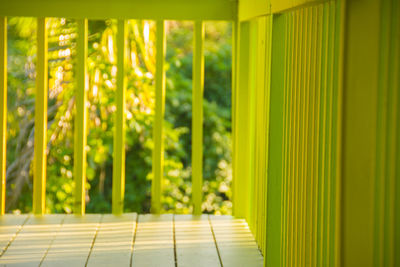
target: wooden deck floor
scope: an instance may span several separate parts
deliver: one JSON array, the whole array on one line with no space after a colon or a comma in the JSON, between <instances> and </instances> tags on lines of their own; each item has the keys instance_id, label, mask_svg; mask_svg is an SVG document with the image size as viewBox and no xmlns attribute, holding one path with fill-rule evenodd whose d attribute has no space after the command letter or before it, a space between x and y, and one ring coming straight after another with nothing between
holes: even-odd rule
<instances>
[{"instance_id":1,"label":"wooden deck floor","mask_svg":"<svg viewBox=\"0 0 400 267\"><path fill-rule=\"evenodd\" d=\"M38 217L26 215L10 215L0 216L0 266L98 266L160 266L164 267L189 266L193 267L198 266L206 267L221 266L227 267L232 266L262 266L263 259L245 221L240 219L235 219L230 216L212 216L204 215L195 217L190 215L137 215L132 213L121 216L91 214L81 217L70 215L49 215Z\"/></svg>"}]
</instances>

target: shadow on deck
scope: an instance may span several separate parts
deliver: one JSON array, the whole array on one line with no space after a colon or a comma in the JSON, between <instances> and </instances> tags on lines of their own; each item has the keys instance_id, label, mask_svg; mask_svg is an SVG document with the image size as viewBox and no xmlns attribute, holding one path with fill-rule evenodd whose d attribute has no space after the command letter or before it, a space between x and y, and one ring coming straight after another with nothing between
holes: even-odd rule
<instances>
[{"instance_id":1,"label":"shadow on deck","mask_svg":"<svg viewBox=\"0 0 400 267\"><path fill-rule=\"evenodd\" d=\"M121 216L94 214L82 216L54 214L38 217L31 215L7 215L0 217L0 266L147 266L205 266L209 267L218 266L262 266L263 259L246 222L241 219L236 219L230 216L212 216L204 215L200 216L167 214L163 215L137 215L133 212Z\"/></svg>"}]
</instances>

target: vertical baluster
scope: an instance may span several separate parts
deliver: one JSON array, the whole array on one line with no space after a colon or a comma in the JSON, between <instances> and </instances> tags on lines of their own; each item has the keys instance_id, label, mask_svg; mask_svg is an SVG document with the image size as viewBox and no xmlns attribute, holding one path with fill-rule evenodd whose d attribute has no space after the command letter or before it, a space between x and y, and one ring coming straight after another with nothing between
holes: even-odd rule
<instances>
[{"instance_id":1,"label":"vertical baluster","mask_svg":"<svg viewBox=\"0 0 400 267\"><path fill-rule=\"evenodd\" d=\"M157 21L156 46L156 65L155 90L156 94L155 99L155 114L153 130L154 147L153 152L153 167L152 196L151 205L152 213L161 213L161 202L164 158L163 143L163 124L165 104L165 81L164 58L166 46L165 32L164 25L164 21Z\"/></svg>"},{"instance_id":2,"label":"vertical baluster","mask_svg":"<svg viewBox=\"0 0 400 267\"><path fill-rule=\"evenodd\" d=\"M83 215L85 212L85 196L86 174L86 148L85 150L87 139L87 109L86 105L87 101L87 46L88 24L87 18L78 20L77 58L77 71L76 77L77 81L75 98L76 98L75 132L74 143L74 169L75 191L74 213Z\"/></svg>"},{"instance_id":3,"label":"vertical baluster","mask_svg":"<svg viewBox=\"0 0 400 267\"><path fill-rule=\"evenodd\" d=\"M202 201L203 159L203 101L204 79L204 61L203 52L204 30L204 23L201 21L196 21L194 27L194 41L193 64L192 109L192 194L193 198L194 214L201 214L202 210L201 207Z\"/></svg>"},{"instance_id":4,"label":"vertical baluster","mask_svg":"<svg viewBox=\"0 0 400 267\"><path fill-rule=\"evenodd\" d=\"M248 143L249 137L249 95L250 97L249 90L247 90L249 82L250 56L250 23L247 21L238 23L237 52L237 73L235 106L236 112L236 127L235 131L236 153L234 154L235 160L235 172L233 214L238 217L248 218L249 210L249 184L248 180L249 174L249 167L248 160L250 151Z\"/></svg>"},{"instance_id":5,"label":"vertical baluster","mask_svg":"<svg viewBox=\"0 0 400 267\"><path fill-rule=\"evenodd\" d=\"M122 20L118 20L117 50L117 78L116 101L115 129L114 140L113 174L112 208L113 214L119 214L123 213L124 196L125 188L125 104L126 88L124 68L126 61L126 21Z\"/></svg>"},{"instance_id":6,"label":"vertical baluster","mask_svg":"<svg viewBox=\"0 0 400 267\"><path fill-rule=\"evenodd\" d=\"M0 17L0 101L1 105L0 112L0 179L1 183L0 194L0 215L4 215L5 211L6 182L6 148L7 114L7 17Z\"/></svg>"},{"instance_id":7,"label":"vertical baluster","mask_svg":"<svg viewBox=\"0 0 400 267\"><path fill-rule=\"evenodd\" d=\"M232 146L231 150L232 160L232 184L231 188L232 192L236 192L235 188L236 184L236 163L237 165L236 158L237 144L236 137L237 120L236 109L237 105L236 101L237 91L236 79L237 75L237 58L238 60L237 52L238 30L238 26L239 22L235 21L232 24L232 65L231 88L231 101L232 109L231 107L232 121L232 127L231 134ZM236 197L234 193L233 194L232 201L235 202Z\"/></svg>"},{"instance_id":8,"label":"vertical baluster","mask_svg":"<svg viewBox=\"0 0 400 267\"><path fill-rule=\"evenodd\" d=\"M37 54L36 77L35 113L34 149L34 157L33 192L33 210L34 214L44 214L45 210L46 171L46 166L47 162L46 158L47 132L47 94L48 72L47 49L48 46L47 41L47 31L46 26L47 22L47 18L37 18Z\"/></svg>"}]
</instances>

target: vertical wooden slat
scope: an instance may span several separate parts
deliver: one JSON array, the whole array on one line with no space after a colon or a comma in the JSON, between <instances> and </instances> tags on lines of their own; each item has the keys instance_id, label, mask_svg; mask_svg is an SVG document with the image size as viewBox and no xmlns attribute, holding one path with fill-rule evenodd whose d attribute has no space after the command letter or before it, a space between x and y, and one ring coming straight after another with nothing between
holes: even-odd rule
<instances>
[{"instance_id":1,"label":"vertical wooden slat","mask_svg":"<svg viewBox=\"0 0 400 267\"><path fill-rule=\"evenodd\" d=\"M232 153L231 151L232 159L232 186L231 186L233 194L232 195L232 202L235 203L236 199L236 185L237 173L236 169L237 163L236 159L237 151L237 140L236 138L238 129L237 120L237 100L236 102L237 96L237 78L238 70L237 72L238 64L238 30L239 22L235 20L232 24L232 89L231 87L232 93L232 110L231 108L232 116L232 134L231 138L232 142Z\"/></svg>"},{"instance_id":2,"label":"vertical wooden slat","mask_svg":"<svg viewBox=\"0 0 400 267\"><path fill-rule=\"evenodd\" d=\"M315 83L316 89L315 104L316 108L315 117L315 136L315 167L314 171L315 181L314 191L315 196L314 207L314 225L313 240L314 246L312 254L312 264L318 264L317 258L319 254L318 252L319 240L319 215L320 207L319 209L320 201L320 186L319 171L321 164L320 153L322 144L321 141L322 140L320 132L321 132L321 126L320 126L322 110L321 104L322 82L322 71L323 45L322 41L323 35L323 6L319 6L318 9L317 32L318 36L317 46L316 65L317 68L316 73L316 78Z\"/></svg>"},{"instance_id":3,"label":"vertical wooden slat","mask_svg":"<svg viewBox=\"0 0 400 267\"><path fill-rule=\"evenodd\" d=\"M322 34L321 70L320 109L320 139L319 141L321 145L319 153L320 165L319 163L318 184L319 184L318 191L319 192L318 199L319 211L318 209L317 242L317 265L322 265L323 257L324 234L325 214L326 210L325 203L326 185L325 187L326 159L326 124L327 102L327 71L329 62L328 61L328 49L327 45L328 35L328 6L324 5L323 9Z\"/></svg>"},{"instance_id":4,"label":"vertical wooden slat","mask_svg":"<svg viewBox=\"0 0 400 267\"><path fill-rule=\"evenodd\" d=\"M164 25L164 21L157 21L156 52L156 74L155 83L156 89L155 110L155 114L153 130L154 145L153 154L153 174L151 204L152 213L161 213L161 198L162 194L163 172L164 153L163 148L163 124L165 104L165 81L164 58L166 46L166 42Z\"/></svg>"},{"instance_id":5,"label":"vertical wooden slat","mask_svg":"<svg viewBox=\"0 0 400 267\"><path fill-rule=\"evenodd\" d=\"M300 111L301 97L300 83L301 79L302 59L302 40L303 34L302 30L303 20L303 10L299 10L297 13L297 27L296 31L298 32L297 38L296 51L296 55L297 61L295 73L295 83L294 92L295 107L294 136L295 139L294 144L294 160L293 173L294 171L293 180L293 206L292 208L293 224L292 251L293 251L292 258L293 265L297 267L297 256L299 228L298 214L299 204L299 167L300 125Z\"/></svg>"},{"instance_id":6,"label":"vertical wooden slat","mask_svg":"<svg viewBox=\"0 0 400 267\"><path fill-rule=\"evenodd\" d=\"M377 241L374 237L374 231L375 183L377 150L378 105L377 96L383 90L379 86L379 61L380 53L384 48L379 45L381 19L382 1L371 0L363 2L362 6L352 1L346 1L346 29L344 66L343 97L343 128L342 137L343 142L341 159L343 168L341 172L342 190L341 250L341 266L377 266L374 262L374 245Z\"/></svg>"},{"instance_id":7,"label":"vertical wooden slat","mask_svg":"<svg viewBox=\"0 0 400 267\"><path fill-rule=\"evenodd\" d=\"M301 77L300 92L301 96L300 103L300 116L301 116L299 128L300 139L299 140L299 171L298 186L299 196L300 202L298 203L298 207L299 211L298 216L299 223L298 246L297 253L298 257L298 261L297 265L301 266L303 261L303 252L304 246L303 242L304 238L304 218L305 212L304 208L305 190L305 177L304 173L306 161L306 155L305 151L306 145L306 137L305 139L306 131L305 132L306 124L306 117L307 101L306 103L307 95L307 69L309 65L307 61L308 57L307 50L308 28L308 9L304 8L302 14L302 42L301 55L302 57L300 66L306 66L301 68Z\"/></svg>"},{"instance_id":8,"label":"vertical wooden slat","mask_svg":"<svg viewBox=\"0 0 400 267\"><path fill-rule=\"evenodd\" d=\"M293 33L292 58L291 91L291 108L290 112L291 116L290 129L291 136L290 141L290 155L289 166L290 170L289 183L289 198L288 202L289 208L288 223L289 227L288 232L288 254L287 261L289 265L293 266L294 244L294 237L295 233L294 228L294 222L295 218L294 214L295 204L295 188L296 144L297 115L298 114L297 107L297 99L298 95L297 92L299 60L299 44L300 40L299 27L299 11L294 11L293 18L292 29Z\"/></svg>"},{"instance_id":9,"label":"vertical wooden slat","mask_svg":"<svg viewBox=\"0 0 400 267\"><path fill-rule=\"evenodd\" d=\"M272 33L272 26L273 16L268 16L266 20L267 39L266 40L266 66L265 97L264 111L265 115L264 119L265 121L265 136L269 136L270 106L270 92L271 70L271 55ZM266 228L265 226L267 222L267 209L266 211L267 203L267 194L268 190L267 185L269 153L269 138L265 138L265 153L264 155L265 157L263 162L265 165L263 176L263 197L262 210L263 214L262 225L262 233L263 239L261 248L264 256L266 252Z\"/></svg>"},{"instance_id":10,"label":"vertical wooden slat","mask_svg":"<svg viewBox=\"0 0 400 267\"><path fill-rule=\"evenodd\" d=\"M256 201L253 196L255 195L255 189L257 186L255 182L255 150L256 142L255 138L256 122L256 112L255 108L256 104L257 72L257 40L258 24L256 19L250 20L250 34L249 45L250 49L249 56L249 80L248 84L249 98L248 102L249 108L249 139L248 137L249 153L248 161L249 167L248 177L249 189L249 200L248 204L249 208L248 213L246 219L254 235L255 223L255 203Z\"/></svg>"},{"instance_id":11,"label":"vertical wooden slat","mask_svg":"<svg viewBox=\"0 0 400 267\"><path fill-rule=\"evenodd\" d=\"M86 105L87 101L87 47L88 25L87 19L80 19L78 22L77 56L77 74L76 100L75 132L74 147L74 168L75 190L74 214L85 214L85 196L86 174L86 154L87 132L87 109Z\"/></svg>"},{"instance_id":12,"label":"vertical wooden slat","mask_svg":"<svg viewBox=\"0 0 400 267\"><path fill-rule=\"evenodd\" d=\"M0 192L0 215L4 215L5 211L6 183L6 149L7 115L7 17L0 17L0 101L1 105L0 110L0 181L1 185Z\"/></svg>"},{"instance_id":13,"label":"vertical wooden slat","mask_svg":"<svg viewBox=\"0 0 400 267\"><path fill-rule=\"evenodd\" d=\"M203 157L203 100L204 78L204 62L203 51L204 29L204 23L201 21L196 21L194 27L194 42L193 65L193 75L192 114L192 187L193 207L194 205L193 213L197 215L202 213L201 205L202 203Z\"/></svg>"},{"instance_id":14,"label":"vertical wooden slat","mask_svg":"<svg viewBox=\"0 0 400 267\"><path fill-rule=\"evenodd\" d=\"M303 140L304 144L303 151L303 195L303 222L301 252L301 265L309 265L309 260L308 263L306 258L309 248L309 241L308 234L310 231L308 228L310 224L308 220L308 215L310 210L308 206L310 199L310 192L309 187L311 179L309 172L310 170L310 159L309 157L311 153L310 148L310 143L309 136L311 131L310 126L311 121L310 117L311 113L310 111L311 103L310 98L311 94L311 78L312 52L311 47L312 33L314 32L311 28L313 24L312 7L306 9L306 35L305 50L306 60L305 65L307 66L304 77L305 77L305 104L303 118L304 118L303 133Z\"/></svg>"},{"instance_id":15,"label":"vertical wooden slat","mask_svg":"<svg viewBox=\"0 0 400 267\"><path fill-rule=\"evenodd\" d=\"M306 264L313 265L313 253L315 250L314 234L316 227L314 223L316 195L315 185L316 177L315 172L317 164L316 163L318 159L315 152L317 147L316 132L318 124L317 123L319 119L316 106L317 97L319 89L316 85L318 84L318 70L317 68L319 45L318 25L320 24L317 7L312 7L312 23L311 64L311 76L310 91L311 89L310 98L310 109L309 114L310 118L309 122L310 126L310 166L308 171L310 178L310 197L307 206L309 210L309 215L307 218L307 224L309 228L308 237L308 249L306 257Z\"/></svg>"},{"instance_id":16,"label":"vertical wooden slat","mask_svg":"<svg viewBox=\"0 0 400 267\"><path fill-rule=\"evenodd\" d=\"M117 50L117 79L116 102L115 128L114 139L113 175L112 207L112 212L115 214L122 214L123 210L125 186L125 108L126 86L124 68L125 67L126 49L126 20L118 20Z\"/></svg>"},{"instance_id":17,"label":"vertical wooden slat","mask_svg":"<svg viewBox=\"0 0 400 267\"><path fill-rule=\"evenodd\" d=\"M265 266L282 266L280 254L282 227L281 229L281 206L282 170L283 164L282 160L283 130L283 123L282 119L284 100L284 94L282 88L284 88L284 78L286 54L285 52L286 32L286 21L284 16L274 16L273 18L271 67L270 106L269 150L268 165L267 206L266 243Z\"/></svg>"},{"instance_id":18,"label":"vertical wooden slat","mask_svg":"<svg viewBox=\"0 0 400 267\"><path fill-rule=\"evenodd\" d=\"M337 66L335 62L335 3L330 1L329 7L330 5L329 30L329 59L330 63L329 76L329 103L328 138L328 152L329 158L327 164L328 175L327 176L327 193L326 195L327 199L326 242L326 253L324 257L327 261L326 265L334 265L332 256L330 251L332 240L331 234L333 233L335 217L335 208L333 204L335 203L335 181L333 176L332 178L332 169L334 169L335 160L334 151L333 152L335 141L335 126L336 122L332 119L334 119L336 107L333 106L335 102L334 97L336 93L336 88L334 88L334 80L336 80L335 74Z\"/></svg>"},{"instance_id":19,"label":"vertical wooden slat","mask_svg":"<svg viewBox=\"0 0 400 267\"><path fill-rule=\"evenodd\" d=\"M291 114L290 110L291 104L290 100L291 94L291 79L293 64L293 57L292 53L293 49L293 39L292 28L293 14L289 13L286 17L286 43L285 48L286 58L285 62L286 66L285 70L284 109L284 132L283 151L284 155L283 166L283 171L282 202L282 209L281 213L282 219L281 225L282 229L281 244L281 261L283 266L287 265L286 264L287 250L288 245L287 238L288 233L287 228L288 224L287 222L288 216L287 212L288 208L288 193L289 165L289 154L290 144L289 140L290 126L290 121Z\"/></svg>"},{"instance_id":20,"label":"vertical wooden slat","mask_svg":"<svg viewBox=\"0 0 400 267\"><path fill-rule=\"evenodd\" d=\"M325 71L325 114L324 119L325 137L325 144L324 165L323 182L324 186L323 203L323 228L322 233L323 237L323 241L321 249L321 253L322 265L326 266L328 261L327 258L328 236L329 218L330 202L329 204L330 186L330 175L331 139L331 95L331 73L332 69L331 62L331 35L330 31L331 27L331 19L332 15L330 2L327 6L327 18L326 33L327 33L326 40L326 61L327 63Z\"/></svg>"},{"instance_id":21,"label":"vertical wooden slat","mask_svg":"<svg viewBox=\"0 0 400 267\"><path fill-rule=\"evenodd\" d=\"M265 131L264 118L265 114L264 110L265 100L265 84L266 68L265 70L266 63L265 59L266 45L266 17L261 17L257 19L257 55L255 64L256 68L255 109L255 129L254 168L254 175L255 183L254 188L255 192L254 205L254 212L255 226L254 231L256 240L260 243L261 239L261 227L263 227L262 220L262 212L261 208L263 196L263 170L265 166L263 159L265 152L264 148L265 136L264 129ZM264 247L261 243L260 248Z\"/></svg>"},{"instance_id":22,"label":"vertical wooden slat","mask_svg":"<svg viewBox=\"0 0 400 267\"><path fill-rule=\"evenodd\" d=\"M342 112L343 112L343 93L344 61L345 28L346 22L346 1L338 1L336 4L337 8L336 17L337 28L336 33L337 65L338 70L336 82L337 82L337 108L336 121L337 125L336 132L337 137L336 148L336 158L335 156L336 164L336 172L335 176L336 180L336 207L335 211L337 215L335 223L335 237L334 250L336 265L341 264L341 245L342 231L341 227L342 215L342 209L341 205L342 197L342 160L342 156L343 120Z\"/></svg>"},{"instance_id":23,"label":"vertical wooden slat","mask_svg":"<svg viewBox=\"0 0 400 267\"><path fill-rule=\"evenodd\" d=\"M249 168L248 160L250 151L249 146L249 122L248 118L249 114L249 94L248 90L249 78L249 52L250 48L249 44L250 36L250 24L248 21L239 23L238 27L239 31L238 40L238 64L237 68L238 72L237 79L236 102L236 126L237 124L235 140L237 153L234 155L236 158L234 192L234 199L233 212L235 216L243 218L247 216L249 208L248 202L249 196L249 184L248 180Z\"/></svg>"},{"instance_id":24,"label":"vertical wooden slat","mask_svg":"<svg viewBox=\"0 0 400 267\"><path fill-rule=\"evenodd\" d=\"M47 122L47 93L48 73L47 50L48 45L47 42L46 18L37 18L37 54L36 77L35 113L34 149L34 157L33 192L33 210L34 214L44 214L45 210L45 200L46 178L46 166L47 162L46 158Z\"/></svg>"}]
</instances>

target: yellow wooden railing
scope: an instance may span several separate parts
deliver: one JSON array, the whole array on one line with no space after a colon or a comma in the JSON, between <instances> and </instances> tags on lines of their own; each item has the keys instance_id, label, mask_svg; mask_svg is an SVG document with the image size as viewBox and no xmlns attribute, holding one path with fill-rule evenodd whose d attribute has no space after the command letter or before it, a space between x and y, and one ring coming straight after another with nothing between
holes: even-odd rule
<instances>
[{"instance_id":1,"label":"yellow wooden railing","mask_svg":"<svg viewBox=\"0 0 400 267\"><path fill-rule=\"evenodd\" d=\"M264 255L266 266L400 266L400 189L400 71L400 1L393 0L239 0L236 30L236 73L233 94L233 140L234 214L246 218Z\"/></svg>"},{"instance_id":2,"label":"yellow wooden railing","mask_svg":"<svg viewBox=\"0 0 400 267\"><path fill-rule=\"evenodd\" d=\"M1 27L0 37L1 99L1 182L1 214L5 213L6 161L7 73L7 16L37 16L37 64L35 108L35 122L33 180L33 214L45 214L46 166L47 98L48 67L47 56L47 17L65 17L77 19L78 31L77 43L76 96L76 107L74 145L74 214L85 214L86 158L87 123L87 71L88 19L118 18L117 51L117 79L116 104L113 160L112 209L113 214L121 214L123 210L125 183L125 98L126 84L125 80L126 26L126 19L143 19L156 20L156 33L155 114L153 129L154 146L153 153L153 170L151 211L159 214L162 210L161 205L164 157L163 144L163 128L165 97L165 57L166 41L164 24L166 19L194 21L193 97L193 112L192 185L194 214L201 214L203 158L203 110L204 64L203 46L204 34L204 20L234 20L236 13L236 3L228 0L188 1L177 0L165 2L156 0L150 1L115 1L111 4L107 1L94 1L89 0L79 1L20 1L1 1L0 9Z\"/></svg>"},{"instance_id":3,"label":"yellow wooden railing","mask_svg":"<svg viewBox=\"0 0 400 267\"><path fill-rule=\"evenodd\" d=\"M162 123L164 115L165 87L164 59L165 55L165 20L194 20L193 101L192 194L195 214L201 213L202 191L202 132L203 112L202 108L204 69L203 45L205 20L226 20L233 21L232 72L233 215L246 219L263 253L266 266L400 266L400 217L400 26L400 4L398 0L242 0L238 2L229 0L116 0L111 3L106 0L0 0L0 108L1 213L4 213L5 189L5 174L7 78L7 16L33 16L38 18L38 52L35 130L34 191L34 213L44 213L45 173L47 60L46 17L65 17L78 19L78 58L76 104L74 172L75 182L75 213L84 214L86 115L85 105L86 97L87 19L118 18L118 61L115 142L113 180L113 213L118 214L123 211L124 183L124 120L125 85L124 81L125 19L149 19L157 21L156 103L154 129L152 200L152 212L161 213L161 205L163 166L163 134Z\"/></svg>"},{"instance_id":4,"label":"yellow wooden railing","mask_svg":"<svg viewBox=\"0 0 400 267\"><path fill-rule=\"evenodd\" d=\"M3 215L5 211L6 184L6 147L7 107L7 17L0 17L0 100L1 104L0 113L0 184L0 215Z\"/></svg>"}]
</instances>

